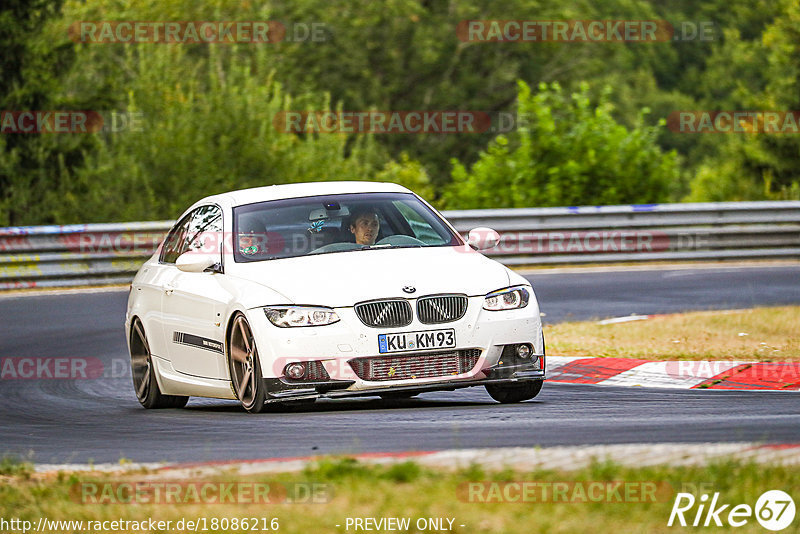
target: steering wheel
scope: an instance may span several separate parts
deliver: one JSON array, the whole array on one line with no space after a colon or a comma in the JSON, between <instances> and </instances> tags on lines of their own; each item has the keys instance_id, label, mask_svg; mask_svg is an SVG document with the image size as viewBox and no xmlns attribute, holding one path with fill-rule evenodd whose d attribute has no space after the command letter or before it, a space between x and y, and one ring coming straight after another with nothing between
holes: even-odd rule
<instances>
[{"instance_id":1,"label":"steering wheel","mask_svg":"<svg viewBox=\"0 0 800 534\"><path fill-rule=\"evenodd\" d=\"M376 245L382 245L386 244L394 246L403 246L414 245L423 246L426 244L420 240L413 237L401 234L398 234L385 237L376 243Z\"/></svg>"}]
</instances>

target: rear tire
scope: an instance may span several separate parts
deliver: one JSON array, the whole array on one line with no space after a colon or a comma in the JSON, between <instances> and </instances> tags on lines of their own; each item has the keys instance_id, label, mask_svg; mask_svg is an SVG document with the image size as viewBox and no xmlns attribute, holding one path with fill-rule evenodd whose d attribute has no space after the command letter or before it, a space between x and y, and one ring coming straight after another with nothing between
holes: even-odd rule
<instances>
[{"instance_id":1,"label":"rear tire","mask_svg":"<svg viewBox=\"0 0 800 534\"><path fill-rule=\"evenodd\" d=\"M148 409L179 408L187 404L189 397L185 396L166 395L161 392L157 382L152 357L142 323L137 317L131 326L130 341L130 347L131 367L134 390L140 403L144 407Z\"/></svg>"},{"instance_id":2,"label":"rear tire","mask_svg":"<svg viewBox=\"0 0 800 534\"><path fill-rule=\"evenodd\" d=\"M489 395L496 401L502 403L516 403L535 398L541 390L543 385L543 380L536 380L538 381L525 382L521 384L509 385L497 385L487 384L485 387Z\"/></svg>"}]
</instances>

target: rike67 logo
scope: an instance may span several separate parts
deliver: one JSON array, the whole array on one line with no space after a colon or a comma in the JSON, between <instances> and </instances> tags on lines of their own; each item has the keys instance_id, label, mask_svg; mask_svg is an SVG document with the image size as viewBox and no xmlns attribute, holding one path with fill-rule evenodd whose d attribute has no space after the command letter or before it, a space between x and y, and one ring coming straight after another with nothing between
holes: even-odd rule
<instances>
[{"instance_id":1,"label":"rike67 logo","mask_svg":"<svg viewBox=\"0 0 800 534\"><path fill-rule=\"evenodd\" d=\"M709 494L703 494L698 500L692 493L677 493L667 526L719 527L728 526L736 528L744 526L754 517L763 528L772 531L782 531L792 524L796 513L795 504L791 496L780 490L770 490L762 494L755 503L755 507L745 504L732 505L721 503L719 493L715 491L709 503Z\"/></svg>"}]
</instances>

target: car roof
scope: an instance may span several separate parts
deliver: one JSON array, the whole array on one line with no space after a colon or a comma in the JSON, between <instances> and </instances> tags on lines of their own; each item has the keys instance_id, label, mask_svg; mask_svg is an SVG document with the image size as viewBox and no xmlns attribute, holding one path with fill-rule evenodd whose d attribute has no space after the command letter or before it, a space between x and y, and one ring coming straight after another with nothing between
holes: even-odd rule
<instances>
[{"instance_id":1,"label":"car roof","mask_svg":"<svg viewBox=\"0 0 800 534\"><path fill-rule=\"evenodd\" d=\"M375 193L398 192L406 193L410 192L407 188L393 183L361 181L332 181L330 182L313 182L275 185L232 191L207 197L197 202L190 209L200 205L214 203L224 207L231 207L265 201L325 195L356 193Z\"/></svg>"}]
</instances>

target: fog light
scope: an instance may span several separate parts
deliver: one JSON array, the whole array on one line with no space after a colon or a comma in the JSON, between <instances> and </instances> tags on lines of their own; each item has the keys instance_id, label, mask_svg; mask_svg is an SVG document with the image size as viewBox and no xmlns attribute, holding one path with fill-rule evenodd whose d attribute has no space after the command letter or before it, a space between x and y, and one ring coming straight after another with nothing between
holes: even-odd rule
<instances>
[{"instance_id":1,"label":"fog light","mask_svg":"<svg viewBox=\"0 0 800 534\"><path fill-rule=\"evenodd\" d=\"M286 366L284 370L284 373L288 378L296 380L302 379L305 375L306 371L306 367L304 363L299 362L297 363L291 363Z\"/></svg>"},{"instance_id":2,"label":"fog light","mask_svg":"<svg viewBox=\"0 0 800 534\"><path fill-rule=\"evenodd\" d=\"M525 344L521 344L516 347L516 352L518 357L525 359L529 357L531 353L531 348L529 345Z\"/></svg>"}]
</instances>

